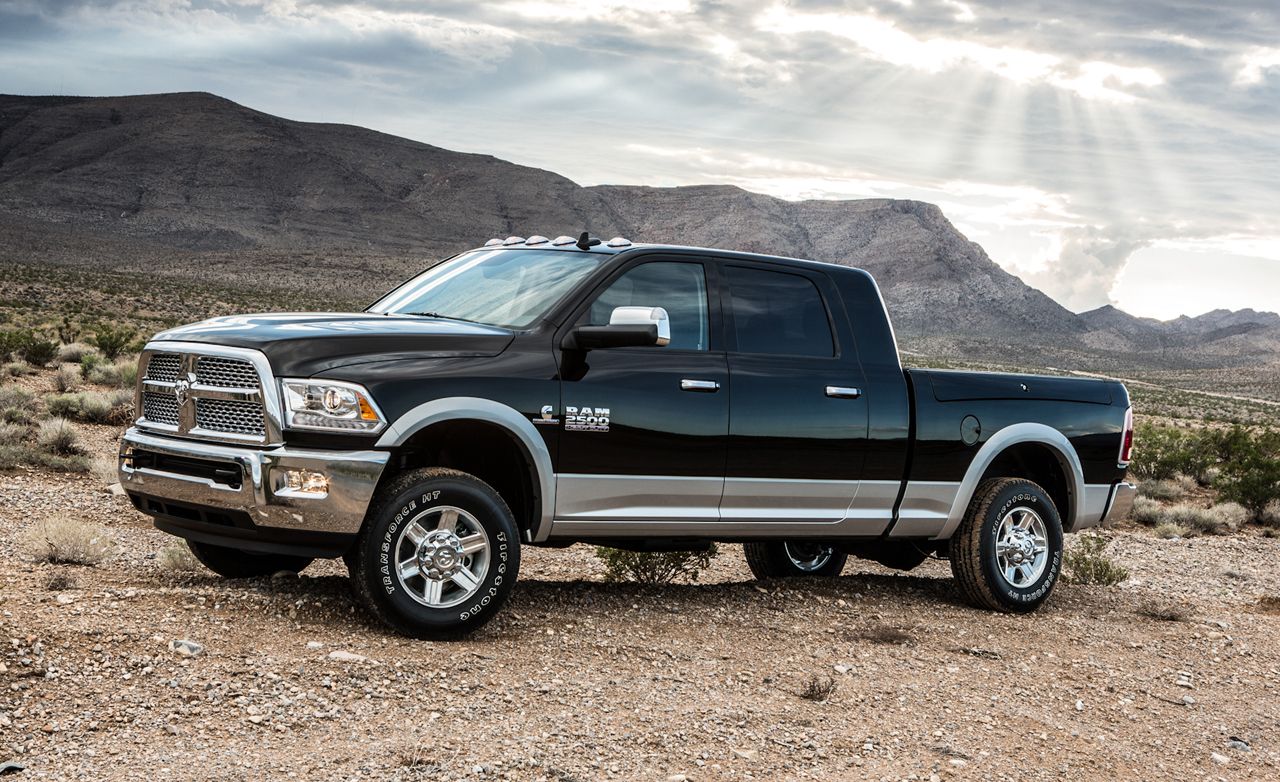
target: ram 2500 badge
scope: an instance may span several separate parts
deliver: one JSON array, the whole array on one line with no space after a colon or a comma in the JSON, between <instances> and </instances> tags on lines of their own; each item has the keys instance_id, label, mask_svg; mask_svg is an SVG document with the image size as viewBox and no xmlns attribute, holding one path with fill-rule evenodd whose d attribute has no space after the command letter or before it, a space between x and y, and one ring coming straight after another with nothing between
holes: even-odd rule
<instances>
[{"instance_id":1,"label":"ram 2500 badge","mask_svg":"<svg viewBox=\"0 0 1280 782\"><path fill-rule=\"evenodd\" d=\"M452 637L478 628L498 611L516 583L523 548L585 542L643 550L696 549L713 541L742 542L750 569L760 578L838 574L850 554L906 571L932 555L948 557L963 597L986 609L1027 613L1047 599L1059 576L1064 535L1127 512L1134 492L1124 479L1132 443L1132 416L1125 386L1107 380L903 369L878 287L864 271L832 264L709 249L596 241L585 236L499 240L436 264L358 313L252 315L217 318L159 333L141 354L135 425L123 436L118 473L128 496L160 529L186 539L198 560L225 577L248 577L302 568L318 557L344 557L359 601L391 627L416 637Z\"/></svg>"}]
</instances>

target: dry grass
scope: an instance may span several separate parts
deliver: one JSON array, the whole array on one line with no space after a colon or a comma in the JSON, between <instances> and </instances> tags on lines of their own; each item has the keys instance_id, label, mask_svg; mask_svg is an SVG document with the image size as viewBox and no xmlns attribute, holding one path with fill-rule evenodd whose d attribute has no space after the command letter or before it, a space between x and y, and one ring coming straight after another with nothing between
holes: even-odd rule
<instances>
[{"instance_id":1,"label":"dry grass","mask_svg":"<svg viewBox=\"0 0 1280 782\"><path fill-rule=\"evenodd\" d=\"M0 370L0 375L7 377L20 377L29 375L38 371L24 361L5 362Z\"/></svg>"},{"instance_id":2,"label":"dry grass","mask_svg":"<svg viewBox=\"0 0 1280 782\"><path fill-rule=\"evenodd\" d=\"M1160 523L1165 508L1161 503L1147 497L1140 496L1135 499L1132 510L1131 517L1135 522L1147 526L1155 526Z\"/></svg>"},{"instance_id":3,"label":"dry grass","mask_svg":"<svg viewBox=\"0 0 1280 782\"><path fill-rule=\"evenodd\" d=\"M60 455L74 455L82 453L77 433L68 420L58 417L54 417L40 422L36 436L36 442L41 448L50 453Z\"/></svg>"},{"instance_id":4,"label":"dry grass","mask_svg":"<svg viewBox=\"0 0 1280 782\"><path fill-rule=\"evenodd\" d=\"M65 344L60 347L57 356L58 361L64 363L71 363L80 364L86 355L97 353L96 348L81 342L73 342L75 343Z\"/></svg>"},{"instance_id":5,"label":"dry grass","mask_svg":"<svg viewBox=\"0 0 1280 782\"><path fill-rule=\"evenodd\" d=\"M114 543L103 528L75 519L62 517L54 517L38 522L25 533L28 552L34 561L53 564L70 564L88 566L95 566L112 554L115 548Z\"/></svg>"},{"instance_id":6,"label":"dry grass","mask_svg":"<svg viewBox=\"0 0 1280 782\"><path fill-rule=\"evenodd\" d=\"M119 390L108 393L88 391L50 395L46 401L51 415L97 424L118 424L127 423L132 416L133 394L124 390Z\"/></svg>"},{"instance_id":7,"label":"dry grass","mask_svg":"<svg viewBox=\"0 0 1280 782\"><path fill-rule=\"evenodd\" d=\"M57 572L49 575L45 582L46 589L50 591L63 591L74 588L77 585L75 579L65 573Z\"/></svg>"},{"instance_id":8,"label":"dry grass","mask_svg":"<svg viewBox=\"0 0 1280 782\"><path fill-rule=\"evenodd\" d=\"M1138 492L1140 496L1162 501L1175 501L1180 500L1196 488L1196 482L1187 476L1180 475L1173 479L1155 480L1146 480L1141 482L1138 487Z\"/></svg>"},{"instance_id":9,"label":"dry grass","mask_svg":"<svg viewBox=\"0 0 1280 782\"><path fill-rule=\"evenodd\" d=\"M829 677L820 677L815 674L809 678L804 687L797 695L804 699L817 702L826 702L838 688L836 681Z\"/></svg>"},{"instance_id":10,"label":"dry grass","mask_svg":"<svg viewBox=\"0 0 1280 782\"><path fill-rule=\"evenodd\" d=\"M28 435L31 429L27 426L22 424L5 422L0 422L0 445L16 445L22 442Z\"/></svg>"},{"instance_id":11,"label":"dry grass","mask_svg":"<svg viewBox=\"0 0 1280 782\"><path fill-rule=\"evenodd\" d=\"M138 365L138 359L134 357L121 359L109 364L100 364L93 367L88 373L87 378L90 383L125 388L133 388L137 381Z\"/></svg>"},{"instance_id":12,"label":"dry grass","mask_svg":"<svg viewBox=\"0 0 1280 782\"><path fill-rule=\"evenodd\" d=\"M90 463L90 472L103 489L119 482L119 478L117 473L118 459L113 456L100 455L93 458Z\"/></svg>"},{"instance_id":13,"label":"dry grass","mask_svg":"<svg viewBox=\"0 0 1280 782\"><path fill-rule=\"evenodd\" d=\"M1156 525L1153 531L1156 536L1165 539L1186 538L1192 536L1192 531L1188 528L1178 524L1170 522L1166 522Z\"/></svg>"},{"instance_id":14,"label":"dry grass","mask_svg":"<svg viewBox=\"0 0 1280 782\"><path fill-rule=\"evenodd\" d=\"M56 391L63 393L70 391L76 387L81 381L81 373L79 367L74 364L62 364L56 371L53 376L53 385Z\"/></svg>"}]
</instances>

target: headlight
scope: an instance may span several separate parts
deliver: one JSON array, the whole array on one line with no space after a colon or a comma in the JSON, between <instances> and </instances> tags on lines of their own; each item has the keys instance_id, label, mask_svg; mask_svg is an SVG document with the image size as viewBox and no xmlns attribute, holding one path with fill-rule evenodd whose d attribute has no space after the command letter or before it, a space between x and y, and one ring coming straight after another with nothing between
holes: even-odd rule
<instances>
[{"instance_id":1,"label":"headlight","mask_svg":"<svg viewBox=\"0 0 1280 782\"><path fill-rule=\"evenodd\" d=\"M286 428L374 433L384 428L385 420L366 389L358 384L337 381L284 379L281 383Z\"/></svg>"}]
</instances>

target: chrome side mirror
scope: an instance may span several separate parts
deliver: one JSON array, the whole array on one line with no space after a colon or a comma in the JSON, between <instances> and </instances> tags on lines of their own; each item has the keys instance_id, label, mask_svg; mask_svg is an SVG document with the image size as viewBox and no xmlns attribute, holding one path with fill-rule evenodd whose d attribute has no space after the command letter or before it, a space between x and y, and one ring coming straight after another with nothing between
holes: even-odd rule
<instances>
[{"instance_id":1,"label":"chrome side mirror","mask_svg":"<svg viewBox=\"0 0 1280 782\"><path fill-rule=\"evenodd\" d=\"M652 344L659 346L667 346L670 342L670 330L669 315L663 307L623 306L614 309L610 318L610 326L653 326L656 330L656 338Z\"/></svg>"}]
</instances>

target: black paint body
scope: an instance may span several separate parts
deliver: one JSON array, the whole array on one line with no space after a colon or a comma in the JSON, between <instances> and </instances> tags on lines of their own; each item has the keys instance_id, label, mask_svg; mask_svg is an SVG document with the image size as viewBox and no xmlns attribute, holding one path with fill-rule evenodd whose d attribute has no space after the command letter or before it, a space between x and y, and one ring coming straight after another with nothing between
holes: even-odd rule
<instances>
[{"instance_id":1,"label":"black paint body","mask_svg":"<svg viewBox=\"0 0 1280 782\"><path fill-rule=\"evenodd\" d=\"M538 426L558 473L899 481L960 481L981 445L1004 426L1021 422L1041 422L1065 434L1077 451L1087 484L1110 484L1124 479L1117 460L1128 397L1122 384L1102 380L903 369L880 292L867 272L831 264L694 248L638 246L617 250L601 246L584 251L571 246L545 252L592 252L611 256L534 326L522 331L422 317L364 313L249 316L217 319L172 330L156 338L254 348L265 352L277 377L317 377L355 382L366 387L391 422L420 404L444 397L479 397L503 403L534 421L547 404L562 418L566 406L610 408L611 424L608 433L570 432L559 426ZM565 339L594 296L630 267L655 260L701 261L706 266L710 300L710 350L699 351L656 348L564 349ZM822 294L835 338L835 355L830 358L752 355L735 352L731 299L723 290L723 266L733 264L785 270L810 278ZM372 448L378 437L286 432L289 445L343 449ZM689 377L720 382L719 393L681 392L680 379ZM968 415L982 422L977 443L963 443L960 423ZM830 398L825 386L852 386L862 391L857 399Z\"/></svg>"}]
</instances>

